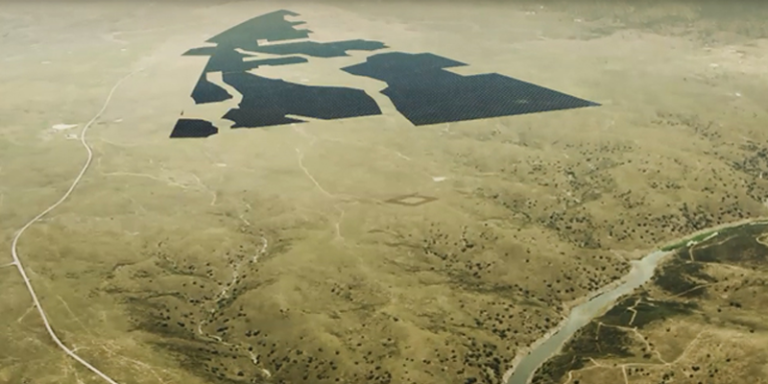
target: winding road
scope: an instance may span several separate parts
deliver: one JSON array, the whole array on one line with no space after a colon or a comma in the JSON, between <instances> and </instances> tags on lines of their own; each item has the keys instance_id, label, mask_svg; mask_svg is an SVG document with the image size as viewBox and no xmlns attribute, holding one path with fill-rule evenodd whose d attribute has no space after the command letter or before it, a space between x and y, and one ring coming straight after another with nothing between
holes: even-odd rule
<instances>
[{"instance_id":1,"label":"winding road","mask_svg":"<svg viewBox=\"0 0 768 384\"><path fill-rule=\"evenodd\" d=\"M110 384L118 384L118 382L88 362L64 344L56 334L53 329L23 265L17 249L19 240L28 229L58 207L68 199L81 181L93 162L93 152L86 139L86 135L89 129L104 113L116 91L124 81L145 68L141 68L130 73L118 80L110 90L101 108L84 126L80 135L80 141L87 153L87 157L79 172L66 192L54 203L34 217L16 232L12 240L11 251L13 261L5 266L14 265L21 276L50 337L62 351L92 372ZM507 372L505 377L510 379L509 383L521 383L528 382L536 368L561 347L568 337L557 329L550 333L537 343L537 346L528 351L524 351L522 361L517 361L517 366ZM605 287L598 296L610 297L596 310L586 311L593 314L603 310L609 301L614 300L618 297L617 293L628 288L626 284L622 284L618 287ZM709 231L746 224L752 222L766 222L766 217L759 217L721 225L698 232L699 234ZM652 271L661 257L657 253L651 265L642 266L638 265L639 269L633 268L634 273L644 275L642 280L650 278L648 268ZM578 315L583 318L576 322L567 333L572 334L584 320L586 314L579 311L574 311L571 316ZM696 238L696 233L680 240ZM302 154L297 148L300 163ZM589 296L594 298L596 293L592 292ZM561 326L568 322L567 318ZM597 307L594 302L590 305ZM322 187L318 186L323 192Z\"/></svg>"},{"instance_id":2,"label":"winding road","mask_svg":"<svg viewBox=\"0 0 768 384\"><path fill-rule=\"evenodd\" d=\"M11 264L15 265L22 278L49 335L59 348L71 357L91 371L111 384L119 384L115 380L94 366L78 355L70 348L63 343L53 330L29 278L25 270L17 249L18 242L27 229L40 220L63 203L63 202L69 198L91 165L93 158L93 152L86 140L86 134L88 130L101 116L107 108L115 92L124 81L138 72L143 71L143 68L132 72L120 79L112 88L106 98L101 108L83 128L80 137L80 142L87 152L87 158L80 171L71 184L69 188L59 199L28 222L20 229L16 233L12 241L11 250L13 261Z\"/></svg>"}]
</instances>

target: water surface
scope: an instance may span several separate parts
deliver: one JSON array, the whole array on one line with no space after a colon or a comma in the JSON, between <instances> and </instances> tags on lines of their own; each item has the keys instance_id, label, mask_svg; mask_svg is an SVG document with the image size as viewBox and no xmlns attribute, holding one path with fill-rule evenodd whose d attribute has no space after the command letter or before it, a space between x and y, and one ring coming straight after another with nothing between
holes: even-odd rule
<instances>
[{"instance_id":1,"label":"water surface","mask_svg":"<svg viewBox=\"0 0 768 384\"><path fill-rule=\"evenodd\" d=\"M622 280L620 284L597 295L584 303L574 307L567 319L561 323L557 332L536 347L518 363L508 382L510 384L527 384L539 367L559 351L565 343L580 329L585 326L593 319L601 315L620 297L632 292L650 280L653 276L656 268L669 252L655 251L636 261L632 261L632 269Z\"/></svg>"}]
</instances>

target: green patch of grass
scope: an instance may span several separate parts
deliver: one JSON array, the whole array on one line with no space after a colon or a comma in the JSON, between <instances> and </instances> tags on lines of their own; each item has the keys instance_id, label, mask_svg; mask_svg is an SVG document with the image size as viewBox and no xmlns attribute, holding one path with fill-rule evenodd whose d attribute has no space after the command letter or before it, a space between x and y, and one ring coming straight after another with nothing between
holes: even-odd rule
<instances>
[{"instance_id":1,"label":"green patch of grass","mask_svg":"<svg viewBox=\"0 0 768 384\"><path fill-rule=\"evenodd\" d=\"M634 340L628 332L615 327L599 326L597 321L593 321L577 332L564 346L562 352L545 362L536 372L532 380L532 384L559 383L570 372L584 367L590 358L597 359L609 357L618 357L622 358L634 356L629 347L633 344Z\"/></svg>"},{"instance_id":2,"label":"green patch of grass","mask_svg":"<svg viewBox=\"0 0 768 384\"><path fill-rule=\"evenodd\" d=\"M661 248L662 251L667 252L673 251L687 246L689 242L693 242L697 243L702 241L706 239L714 233L718 231L709 231L691 237L673 244L666 246Z\"/></svg>"}]
</instances>

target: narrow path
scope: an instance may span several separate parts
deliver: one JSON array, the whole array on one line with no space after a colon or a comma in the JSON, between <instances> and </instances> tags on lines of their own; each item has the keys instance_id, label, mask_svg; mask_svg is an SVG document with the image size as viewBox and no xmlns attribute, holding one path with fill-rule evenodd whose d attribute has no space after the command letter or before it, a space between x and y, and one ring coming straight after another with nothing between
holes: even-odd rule
<instances>
[{"instance_id":1,"label":"narrow path","mask_svg":"<svg viewBox=\"0 0 768 384\"><path fill-rule=\"evenodd\" d=\"M62 195L60 199L25 224L21 229L17 231L13 239L11 247L11 252L13 259L12 265L15 265L22 278L49 335L61 350L94 373L106 381L111 384L118 384L117 382L79 356L71 349L65 345L54 332L24 268L17 250L17 245L19 240L26 230L60 205L69 197L80 182L92 163L93 156L93 152L86 140L86 134L89 128L99 119L106 109L119 86L129 77L142 70L140 69L130 73L118 81L111 89L102 107L98 112L83 128L80 137L80 142L87 152L87 158L80 171L66 192Z\"/></svg>"}]
</instances>

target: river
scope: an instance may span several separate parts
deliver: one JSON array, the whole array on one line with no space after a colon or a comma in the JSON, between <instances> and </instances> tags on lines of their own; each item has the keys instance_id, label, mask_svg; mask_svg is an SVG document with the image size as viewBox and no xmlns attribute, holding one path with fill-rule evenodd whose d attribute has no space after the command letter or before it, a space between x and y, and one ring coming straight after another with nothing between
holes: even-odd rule
<instances>
[{"instance_id":1,"label":"river","mask_svg":"<svg viewBox=\"0 0 768 384\"><path fill-rule=\"evenodd\" d=\"M529 384L537 369L559 352L565 343L580 329L588 324L591 320L604 314L621 296L631 293L652 278L658 265L664 260L665 256L674 253L677 246L705 241L718 235L719 230L746 225L768 224L768 219L761 217L753 219L745 219L738 222L724 224L701 231L678 243L674 246L655 251L638 260L632 261L632 267L629 273L616 283L609 285L594 293L589 299L573 308L567 318L541 339L532 345L529 352L524 356L518 356L513 363L513 367L504 376L507 384Z\"/></svg>"},{"instance_id":2,"label":"river","mask_svg":"<svg viewBox=\"0 0 768 384\"><path fill-rule=\"evenodd\" d=\"M629 273L623 277L618 285L611 286L580 305L574 307L568 317L564 320L540 342L534 345L533 349L517 363L507 383L512 384L528 384L536 370L544 363L560 351L561 347L580 329L585 326L593 319L601 315L622 296L631 293L650 280L653 276L656 268L663 259L673 252L655 251L638 260L632 261L632 267Z\"/></svg>"}]
</instances>

